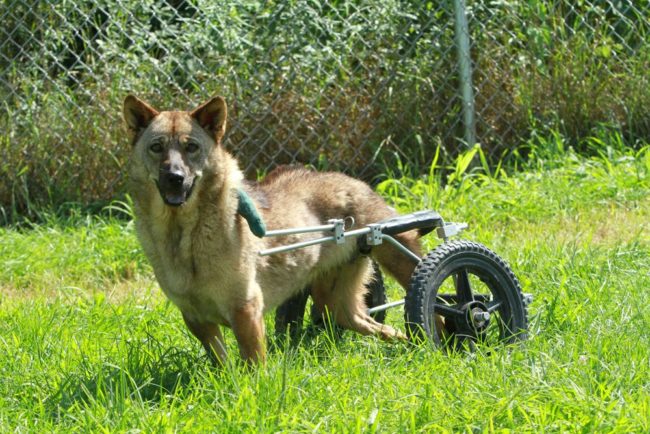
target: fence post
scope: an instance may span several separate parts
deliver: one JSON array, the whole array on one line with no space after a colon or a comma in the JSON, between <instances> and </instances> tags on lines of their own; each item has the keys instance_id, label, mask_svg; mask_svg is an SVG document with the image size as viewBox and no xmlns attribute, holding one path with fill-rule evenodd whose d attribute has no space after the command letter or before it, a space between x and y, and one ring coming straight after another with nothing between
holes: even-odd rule
<instances>
[{"instance_id":1,"label":"fence post","mask_svg":"<svg viewBox=\"0 0 650 434\"><path fill-rule=\"evenodd\" d=\"M465 0L454 0L455 23L455 36L458 60L459 80L460 84L459 88L462 101L462 108L464 132L464 138L467 147L473 147L476 142L476 137L474 111L474 99L472 81L472 73L470 47L469 31L467 19L465 11Z\"/></svg>"}]
</instances>

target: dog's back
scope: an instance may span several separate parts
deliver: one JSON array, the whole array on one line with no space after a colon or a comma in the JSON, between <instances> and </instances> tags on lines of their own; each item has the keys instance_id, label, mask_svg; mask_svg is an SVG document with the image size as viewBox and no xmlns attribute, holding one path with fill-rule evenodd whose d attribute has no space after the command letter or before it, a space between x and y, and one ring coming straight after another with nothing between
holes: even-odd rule
<instances>
[{"instance_id":1,"label":"dog's back","mask_svg":"<svg viewBox=\"0 0 650 434\"><path fill-rule=\"evenodd\" d=\"M394 211L365 183L338 172L318 172L299 167L283 166L270 173L257 187L267 200L261 204L268 227L275 228L323 224L330 219L353 216L357 225L363 225L396 215Z\"/></svg>"}]
</instances>

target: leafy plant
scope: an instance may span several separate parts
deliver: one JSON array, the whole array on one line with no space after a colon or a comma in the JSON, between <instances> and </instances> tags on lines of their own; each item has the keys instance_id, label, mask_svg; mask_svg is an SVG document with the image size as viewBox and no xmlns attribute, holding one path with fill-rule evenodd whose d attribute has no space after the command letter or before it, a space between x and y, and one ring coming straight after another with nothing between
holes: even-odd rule
<instances>
[{"instance_id":1,"label":"leafy plant","mask_svg":"<svg viewBox=\"0 0 650 434\"><path fill-rule=\"evenodd\" d=\"M179 1L51 1L16 1L0 5L7 37L0 42L0 177L0 216L3 220L38 219L42 208L56 209L67 202L97 203L98 208L124 194L123 174L129 151L120 116L121 101L128 92L138 93L160 108L186 109L216 93L225 95L231 108L227 147L239 156L250 178L279 164L300 163L346 171L369 180L381 175L384 164L394 166L400 162L426 172L435 153L446 168L464 148L461 129L452 3L385 0L369 3L347 0L337 2L230 0L217 3L205 0ZM650 84L646 73L650 62L648 2L618 2L550 0L524 1L467 2L472 45L478 135L486 161L509 163L506 153L526 154L518 144L557 132L566 145L587 154L592 151L586 140L602 129L618 132L625 144L640 147L650 134Z\"/></svg>"}]
</instances>

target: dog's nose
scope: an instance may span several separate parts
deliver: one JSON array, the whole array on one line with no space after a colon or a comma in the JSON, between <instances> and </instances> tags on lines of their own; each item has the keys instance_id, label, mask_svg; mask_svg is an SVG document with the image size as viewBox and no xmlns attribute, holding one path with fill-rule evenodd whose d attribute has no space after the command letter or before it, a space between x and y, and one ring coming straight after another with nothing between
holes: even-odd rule
<instances>
[{"instance_id":1,"label":"dog's nose","mask_svg":"<svg viewBox=\"0 0 650 434\"><path fill-rule=\"evenodd\" d=\"M170 186L180 186L183 184L184 180L184 176L182 172L176 171L171 171L173 172L169 172L165 175L166 179Z\"/></svg>"}]
</instances>

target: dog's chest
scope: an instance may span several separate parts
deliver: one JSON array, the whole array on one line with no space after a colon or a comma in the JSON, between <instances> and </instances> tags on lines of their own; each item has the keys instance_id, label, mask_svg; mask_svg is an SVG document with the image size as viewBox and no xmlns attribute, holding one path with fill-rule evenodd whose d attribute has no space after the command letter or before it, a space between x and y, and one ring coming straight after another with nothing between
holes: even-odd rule
<instances>
[{"instance_id":1,"label":"dog's chest","mask_svg":"<svg viewBox=\"0 0 650 434\"><path fill-rule=\"evenodd\" d=\"M141 228L142 241L146 252L152 263L157 280L166 296L186 313L196 312L193 317L219 314L229 299L228 289L236 286L236 282L231 282L234 270L239 268L236 263L237 255L232 252L232 242L223 238L223 231L219 231L212 225L198 224L193 221L184 221L179 224L173 221Z\"/></svg>"},{"instance_id":2,"label":"dog's chest","mask_svg":"<svg viewBox=\"0 0 650 434\"><path fill-rule=\"evenodd\" d=\"M196 272L195 254L192 250L192 232L191 228L171 224L166 226L160 225L150 228L149 240L153 244L151 258L157 278L163 290L167 295L187 293L191 289Z\"/></svg>"}]
</instances>

